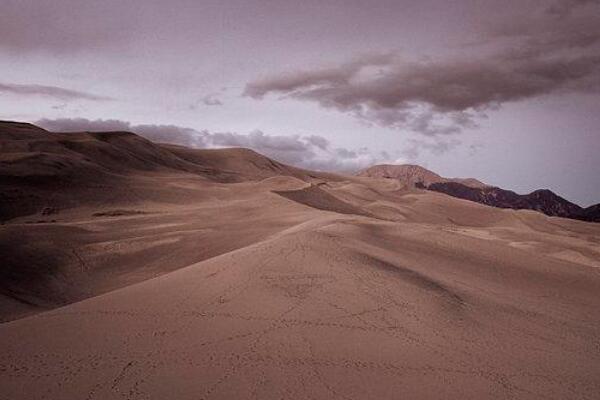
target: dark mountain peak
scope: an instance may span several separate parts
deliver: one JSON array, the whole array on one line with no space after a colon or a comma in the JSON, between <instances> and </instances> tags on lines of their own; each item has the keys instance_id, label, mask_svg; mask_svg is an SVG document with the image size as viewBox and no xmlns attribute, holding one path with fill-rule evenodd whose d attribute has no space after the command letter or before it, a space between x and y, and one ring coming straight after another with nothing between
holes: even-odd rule
<instances>
[{"instance_id":1,"label":"dark mountain peak","mask_svg":"<svg viewBox=\"0 0 600 400\"><path fill-rule=\"evenodd\" d=\"M526 195L520 195L512 191L496 187L473 188L457 182L439 182L428 185L427 189L447 194L456 197L499 208L526 209L538 211L550 216L555 216L578 219L591 220L598 214L596 210L591 210L588 215L583 215L581 207L559 196L548 189L542 189L536 190Z\"/></svg>"},{"instance_id":2,"label":"dark mountain peak","mask_svg":"<svg viewBox=\"0 0 600 400\"><path fill-rule=\"evenodd\" d=\"M532 207L532 209L541 211L548 215L551 215L565 217L572 217L576 215L581 211L581 207L565 199L548 189L539 189L525 196Z\"/></svg>"},{"instance_id":3,"label":"dark mountain peak","mask_svg":"<svg viewBox=\"0 0 600 400\"><path fill-rule=\"evenodd\" d=\"M587 221L596 222L600 222L600 203L588 207L584 209L582 209L579 215L579 219L581 219Z\"/></svg>"},{"instance_id":4,"label":"dark mountain peak","mask_svg":"<svg viewBox=\"0 0 600 400\"><path fill-rule=\"evenodd\" d=\"M528 195L532 196L543 197L561 197L549 189L538 189L533 191Z\"/></svg>"}]
</instances>

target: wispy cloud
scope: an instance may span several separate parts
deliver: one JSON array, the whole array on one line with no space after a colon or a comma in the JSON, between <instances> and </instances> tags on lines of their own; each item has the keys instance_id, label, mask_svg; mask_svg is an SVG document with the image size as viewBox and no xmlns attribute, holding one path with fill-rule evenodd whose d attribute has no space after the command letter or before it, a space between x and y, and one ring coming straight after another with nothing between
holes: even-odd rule
<instances>
[{"instance_id":1,"label":"wispy cloud","mask_svg":"<svg viewBox=\"0 0 600 400\"><path fill-rule=\"evenodd\" d=\"M209 106L219 106L223 105L222 101L214 94L210 94L205 96L201 99L201 103L204 105Z\"/></svg>"},{"instance_id":2,"label":"wispy cloud","mask_svg":"<svg viewBox=\"0 0 600 400\"><path fill-rule=\"evenodd\" d=\"M104 101L113 100L112 98L74 90L53 86L33 84L22 84L0 83L0 93L5 93L24 96L45 96L54 98L65 101L78 99L96 101Z\"/></svg>"}]
</instances>

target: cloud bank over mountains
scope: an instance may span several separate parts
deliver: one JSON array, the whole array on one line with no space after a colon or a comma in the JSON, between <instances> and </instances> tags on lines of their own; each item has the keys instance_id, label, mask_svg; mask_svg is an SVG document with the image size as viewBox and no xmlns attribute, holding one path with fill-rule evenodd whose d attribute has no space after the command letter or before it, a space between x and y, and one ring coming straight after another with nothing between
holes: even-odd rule
<instances>
[{"instance_id":1,"label":"cloud bank over mountains","mask_svg":"<svg viewBox=\"0 0 600 400\"><path fill-rule=\"evenodd\" d=\"M63 118L59 119L41 119L34 123L50 131L65 132L98 131L131 131L155 142L178 144L190 147L202 148L241 147L249 148L282 162L309 169L343 172L353 172L377 163L402 162L401 154L394 156L386 152L375 152L366 148L352 149L333 146L325 137L318 135L270 135L259 130L255 130L247 134L232 132L213 132L172 125L132 124L126 121L111 119L105 119L91 120L83 118Z\"/></svg>"}]
</instances>

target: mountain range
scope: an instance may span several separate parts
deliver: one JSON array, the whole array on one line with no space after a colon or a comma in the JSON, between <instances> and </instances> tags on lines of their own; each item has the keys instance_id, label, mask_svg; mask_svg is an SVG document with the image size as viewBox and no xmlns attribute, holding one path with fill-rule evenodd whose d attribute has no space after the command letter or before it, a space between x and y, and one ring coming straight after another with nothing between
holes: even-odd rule
<instances>
[{"instance_id":1,"label":"mountain range","mask_svg":"<svg viewBox=\"0 0 600 400\"><path fill-rule=\"evenodd\" d=\"M550 216L555 216L576 219L593 222L600 222L600 203L586 208L583 208L561 197L548 189L540 189L524 195L518 194L513 191L485 184L473 178L445 178L435 173L417 165L376 165L358 173L358 176L393 179L408 187L414 187L439 192L455 197L499 208L524 209L538 211Z\"/></svg>"}]
</instances>

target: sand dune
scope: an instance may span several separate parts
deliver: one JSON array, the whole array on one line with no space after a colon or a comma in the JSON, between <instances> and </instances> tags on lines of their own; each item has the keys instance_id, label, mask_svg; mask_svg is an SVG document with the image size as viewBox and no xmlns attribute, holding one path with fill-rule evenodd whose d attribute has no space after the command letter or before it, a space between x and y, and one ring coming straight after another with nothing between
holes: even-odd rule
<instances>
[{"instance_id":1,"label":"sand dune","mask_svg":"<svg viewBox=\"0 0 600 400\"><path fill-rule=\"evenodd\" d=\"M37 197L16 197L30 206L10 208L0 229L0 255L10 263L2 269L0 311L5 321L0 327L0 399L282 399L504 399L596 399L600 390L600 268L600 225L546 216L537 212L498 209L432 192L402 188L385 179L331 175L295 169L246 150L196 150L145 143L138 155L136 136L76 134L84 149L71 154L70 136L56 146L53 134L15 125L10 130L18 140L43 141L43 155L64 154L74 166L56 170L35 159L3 150L1 187L33 192ZM68 178L69 186L47 187L34 180L14 178L29 171ZM60 171L85 171L89 163L89 182ZM139 162L117 154L133 153ZM43 195L60 192L47 203ZM36 153L23 147L17 152Z\"/></svg>"}]
</instances>

